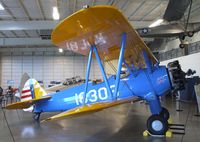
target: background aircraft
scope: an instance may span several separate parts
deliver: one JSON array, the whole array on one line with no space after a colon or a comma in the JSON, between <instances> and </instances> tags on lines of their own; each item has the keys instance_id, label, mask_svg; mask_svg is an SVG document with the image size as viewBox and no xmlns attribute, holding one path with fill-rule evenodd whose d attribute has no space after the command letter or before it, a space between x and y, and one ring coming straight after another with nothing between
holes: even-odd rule
<instances>
[{"instance_id":1,"label":"background aircraft","mask_svg":"<svg viewBox=\"0 0 200 142\"><path fill-rule=\"evenodd\" d=\"M44 90L49 94L50 93L52 93L57 92L68 88L82 84L84 81L84 80L79 77L81 76L75 76L77 77L67 78L64 80L51 86L50 86Z\"/></svg>"},{"instance_id":2,"label":"background aircraft","mask_svg":"<svg viewBox=\"0 0 200 142\"><path fill-rule=\"evenodd\" d=\"M137 29L137 30L141 37L151 38L155 38L154 41L149 42L148 45L153 51L157 50L158 52L158 47L162 45L162 43L164 43L166 39L166 37L171 38L175 37L180 39L180 43L179 47L182 48L186 47L188 43L185 39L187 38L185 37L191 37L195 34L194 33L199 31L200 29L200 21L190 21L190 17L193 12L197 9L191 9L196 5L192 5L194 1L190 0L169 0L169 2L164 15L161 19L156 19L158 20L148 27L145 27Z\"/></svg>"}]
</instances>

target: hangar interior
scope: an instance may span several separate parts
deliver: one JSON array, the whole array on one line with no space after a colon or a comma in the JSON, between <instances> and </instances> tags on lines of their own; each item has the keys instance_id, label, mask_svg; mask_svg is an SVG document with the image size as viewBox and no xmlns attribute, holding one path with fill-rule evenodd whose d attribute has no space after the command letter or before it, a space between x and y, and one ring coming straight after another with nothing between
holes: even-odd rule
<instances>
[{"instance_id":1,"label":"hangar interior","mask_svg":"<svg viewBox=\"0 0 200 142\"><path fill-rule=\"evenodd\" d=\"M173 123L184 124L184 134L174 134L172 138L158 137L143 137L142 134L146 126L146 120L150 114L150 110L145 102L128 103L83 116L58 120L40 124L36 123L32 120L32 113L26 112L22 110L7 110L2 108L0 114L0 142L48 141L91 142L114 141L134 141L163 142L168 141L185 142L189 141L194 142L200 141L200 117L194 116L198 111L198 100L195 91L194 86L200 83L200 20L200 0L182 0L178 1L174 0L0 0L0 85L3 90L3 94L7 93L8 86L19 89L22 76L25 72L31 77L39 81L45 89L52 84L57 84L73 77L78 77L84 80L86 77L87 63L88 57L66 50L62 50L51 43L51 33L58 23L67 17L83 8L86 5L90 6L105 5L113 6L119 9L142 38L159 61L161 65L166 65L170 62L178 60L183 71L186 72L190 69L195 70L195 74L188 77L185 90L181 91L179 100L170 94L162 98L162 103L169 111L173 119ZM102 73L95 58L91 66L90 80L103 80ZM110 64L103 62L107 76L108 75L116 74ZM40 117L47 118L57 113L46 113ZM111 63L117 69L117 60L112 60ZM151 25L160 19L162 20L159 24L152 26ZM57 11L57 17L53 16L55 11ZM182 110L177 112L177 107ZM1 101L3 107L5 102Z\"/></svg>"}]
</instances>

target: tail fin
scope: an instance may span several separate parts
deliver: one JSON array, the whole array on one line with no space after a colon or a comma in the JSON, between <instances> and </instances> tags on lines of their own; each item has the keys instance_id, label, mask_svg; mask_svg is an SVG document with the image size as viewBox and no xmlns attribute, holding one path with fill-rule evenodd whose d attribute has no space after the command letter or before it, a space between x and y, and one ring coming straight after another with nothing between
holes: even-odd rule
<instances>
[{"instance_id":1,"label":"tail fin","mask_svg":"<svg viewBox=\"0 0 200 142\"><path fill-rule=\"evenodd\" d=\"M45 91L35 79L29 79L25 84L23 90L22 88L21 101L25 101L33 99L38 99L42 98L42 97L47 95L47 93Z\"/></svg>"},{"instance_id":2,"label":"tail fin","mask_svg":"<svg viewBox=\"0 0 200 142\"><path fill-rule=\"evenodd\" d=\"M23 89L22 90L21 98L21 102L16 102L18 103L8 105L6 108L11 109L24 109L24 111L32 111L33 109L32 104L41 100L46 100L52 98L49 96L47 96L47 93L45 91L35 79L30 79L28 80L27 80L25 84Z\"/></svg>"},{"instance_id":3,"label":"tail fin","mask_svg":"<svg viewBox=\"0 0 200 142\"><path fill-rule=\"evenodd\" d=\"M28 73L25 72L22 76L20 82L19 90L20 92L21 93L24 86L28 79L29 81L30 77L28 74Z\"/></svg>"}]
</instances>

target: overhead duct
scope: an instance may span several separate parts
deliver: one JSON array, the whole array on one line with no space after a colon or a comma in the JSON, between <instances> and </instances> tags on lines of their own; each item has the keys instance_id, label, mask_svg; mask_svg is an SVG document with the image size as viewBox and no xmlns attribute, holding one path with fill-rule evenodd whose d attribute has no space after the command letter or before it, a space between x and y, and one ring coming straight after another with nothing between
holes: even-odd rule
<instances>
[{"instance_id":1,"label":"overhead duct","mask_svg":"<svg viewBox=\"0 0 200 142\"><path fill-rule=\"evenodd\" d=\"M163 18L165 18L163 19L169 22L172 21L180 20L183 16L186 10L190 4L191 0L169 0L169 3L166 10Z\"/></svg>"}]
</instances>

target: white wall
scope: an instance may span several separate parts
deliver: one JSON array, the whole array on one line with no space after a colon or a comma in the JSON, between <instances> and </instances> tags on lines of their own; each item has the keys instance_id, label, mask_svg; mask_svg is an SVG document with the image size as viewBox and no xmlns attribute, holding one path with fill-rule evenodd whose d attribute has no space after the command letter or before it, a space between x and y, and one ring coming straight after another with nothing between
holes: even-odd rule
<instances>
[{"instance_id":1,"label":"white wall","mask_svg":"<svg viewBox=\"0 0 200 142\"><path fill-rule=\"evenodd\" d=\"M18 87L20 82L21 76L24 72L26 72L32 77L38 80L40 80L44 81L44 85L46 86L50 83L49 82L54 80L56 81L60 81L64 79L65 78L69 78L75 76L80 76L85 79L85 75L87 63L87 57L81 56L62 56L54 55L50 56L44 55L31 55L26 54L24 55L3 55L2 54L0 64L1 62L1 78L1 86L4 88L8 87L7 86L7 81L10 80L14 80L14 87ZM96 60L94 60L91 67L91 71L90 78L93 79L97 79L102 78L101 73L97 64Z\"/></svg>"},{"instance_id":2,"label":"white wall","mask_svg":"<svg viewBox=\"0 0 200 142\"><path fill-rule=\"evenodd\" d=\"M177 60L178 60L183 70L183 71L187 71L189 69L196 70L196 74L194 74L200 76L200 53L196 53L194 54L193 54L181 57L168 60L164 61L159 64L164 65L166 65L170 62Z\"/></svg>"}]
</instances>

